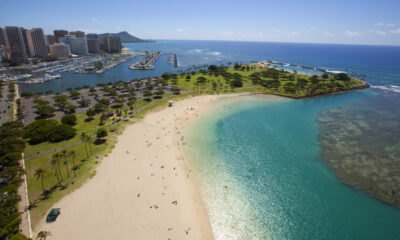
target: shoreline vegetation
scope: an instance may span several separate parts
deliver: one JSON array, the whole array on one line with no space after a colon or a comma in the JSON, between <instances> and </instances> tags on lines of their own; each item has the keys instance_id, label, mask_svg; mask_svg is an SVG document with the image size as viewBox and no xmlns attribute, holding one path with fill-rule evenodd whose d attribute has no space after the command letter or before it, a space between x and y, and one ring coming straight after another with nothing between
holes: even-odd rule
<instances>
[{"instance_id":1,"label":"shoreline vegetation","mask_svg":"<svg viewBox=\"0 0 400 240\"><path fill-rule=\"evenodd\" d=\"M117 137L130 122L140 121L145 114L155 109L161 109L166 107L169 100L177 100L191 96L204 95L216 96L220 94L241 93L269 94L297 99L337 93L355 89L368 88L368 84L360 80L350 77L343 73L327 73L321 76L300 74L270 67L266 68L255 65L247 65L235 63L233 67L211 65L206 69L186 73L174 74L166 73L159 77L147 80L101 84L96 88L87 88L71 89L69 93L55 93L48 91L46 96L41 93L22 93L22 109L27 101L34 102L33 110L29 112L32 121L24 130L23 138L26 143L25 150L27 158L26 165L29 201L33 227L43 224L38 221L43 218L51 207L56 204L66 196L80 189L87 181L95 176L97 171L97 165L112 152L117 143ZM88 102L82 91L88 91L94 98ZM21 110L17 116L18 121L28 117L23 114ZM70 117L64 122L60 118L71 114L76 118ZM74 105L72 99L79 99L79 106ZM32 141L32 136L41 136L41 138ZM87 103L81 105L80 100ZM45 99L50 97L54 100Z\"/></svg>"}]
</instances>

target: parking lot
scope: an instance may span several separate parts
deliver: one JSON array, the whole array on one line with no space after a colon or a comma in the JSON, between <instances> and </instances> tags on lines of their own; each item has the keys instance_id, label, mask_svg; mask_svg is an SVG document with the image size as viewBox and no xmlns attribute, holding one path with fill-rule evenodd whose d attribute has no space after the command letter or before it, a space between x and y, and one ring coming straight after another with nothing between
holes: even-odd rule
<instances>
[{"instance_id":1,"label":"parking lot","mask_svg":"<svg viewBox=\"0 0 400 240\"><path fill-rule=\"evenodd\" d=\"M8 99L8 86L7 84L3 84L3 88L1 91L2 95L0 103L0 124L4 124L6 122L10 121L11 113L10 114L11 106L11 105Z\"/></svg>"}]
</instances>

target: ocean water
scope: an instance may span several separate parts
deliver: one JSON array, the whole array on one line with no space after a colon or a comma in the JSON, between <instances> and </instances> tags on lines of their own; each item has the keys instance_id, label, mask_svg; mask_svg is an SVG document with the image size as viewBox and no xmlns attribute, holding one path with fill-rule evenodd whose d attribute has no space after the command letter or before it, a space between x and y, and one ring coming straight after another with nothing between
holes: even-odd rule
<instances>
[{"instance_id":1,"label":"ocean water","mask_svg":"<svg viewBox=\"0 0 400 240\"><path fill-rule=\"evenodd\" d=\"M374 97L350 103L340 107L321 111L318 118L318 123L320 127L320 131L319 138L322 149L323 158L335 171L344 182L363 190L383 201L400 206L400 107L400 93L387 91Z\"/></svg>"},{"instance_id":2,"label":"ocean water","mask_svg":"<svg viewBox=\"0 0 400 240\"><path fill-rule=\"evenodd\" d=\"M49 89L56 91L62 91L67 89L85 85L94 86L98 83L105 83L119 81L127 81L161 75L165 72L175 72L189 70L193 65L198 66L208 64L225 64L231 62L251 63L253 61L261 61L268 60L321 68L334 71L345 71L352 73L365 74L368 82L377 87L391 87L390 85L400 86L400 47L388 46L339 45L329 44L280 43L268 42L240 42L218 41L189 41L167 40L159 40L154 43L123 44L133 51L159 51L163 53L177 53L179 67L175 68L168 62L168 56L162 56L157 63L155 70L129 70L129 65L138 59L133 59L101 74L87 74L61 73L63 78L39 84L21 84L21 91L42 92Z\"/></svg>"},{"instance_id":3,"label":"ocean water","mask_svg":"<svg viewBox=\"0 0 400 240\"><path fill-rule=\"evenodd\" d=\"M400 209L381 202L361 191L344 184L322 158L322 148L319 140L320 128L317 120L321 112L338 108L351 104L361 103L381 95L373 91L355 91L350 93L300 100L276 99L272 100L249 97L238 99L222 100L214 106L212 111L202 117L185 131L185 138L188 143L185 149L191 165L198 175L202 194L205 202L216 239L400 239Z\"/></svg>"},{"instance_id":4,"label":"ocean water","mask_svg":"<svg viewBox=\"0 0 400 240\"><path fill-rule=\"evenodd\" d=\"M184 41L160 40L154 43L134 44L125 44L128 48L138 51L151 51L172 52L178 55L180 69L184 70L193 65L212 64L218 64L232 62L250 63L253 61L261 61L270 60L274 61L327 69L328 70L353 72L366 75L366 80L373 85L380 86L395 85L400 86L400 46L378 46L356 45L320 44L290 43L262 42L204 41Z\"/></svg>"}]
</instances>

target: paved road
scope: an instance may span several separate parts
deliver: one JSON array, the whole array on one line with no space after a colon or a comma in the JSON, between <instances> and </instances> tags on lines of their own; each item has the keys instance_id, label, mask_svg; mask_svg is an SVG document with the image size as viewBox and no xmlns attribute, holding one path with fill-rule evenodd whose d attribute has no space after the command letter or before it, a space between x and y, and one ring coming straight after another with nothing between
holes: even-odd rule
<instances>
[{"instance_id":1,"label":"paved road","mask_svg":"<svg viewBox=\"0 0 400 240\"><path fill-rule=\"evenodd\" d=\"M1 90L3 97L1 98L0 105L0 125L10 121L11 114L10 111L11 110L10 103L8 100L8 84L4 84L3 87L2 92Z\"/></svg>"}]
</instances>

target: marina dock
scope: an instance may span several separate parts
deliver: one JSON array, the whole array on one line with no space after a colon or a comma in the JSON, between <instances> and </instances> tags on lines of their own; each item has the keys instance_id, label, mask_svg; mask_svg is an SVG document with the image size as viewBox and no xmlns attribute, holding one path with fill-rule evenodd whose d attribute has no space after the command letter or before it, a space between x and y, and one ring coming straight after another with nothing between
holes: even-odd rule
<instances>
[{"instance_id":1,"label":"marina dock","mask_svg":"<svg viewBox=\"0 0 400 240\"><path fill-rule=\"evenodd\" d=\"M155 68L155 64L161 55L161 53L157 52L153 53L149 53L143 60L135 62L130 66L130 69L137 70L148 70L153 69Z\"/></svg>"}]
</instances>

